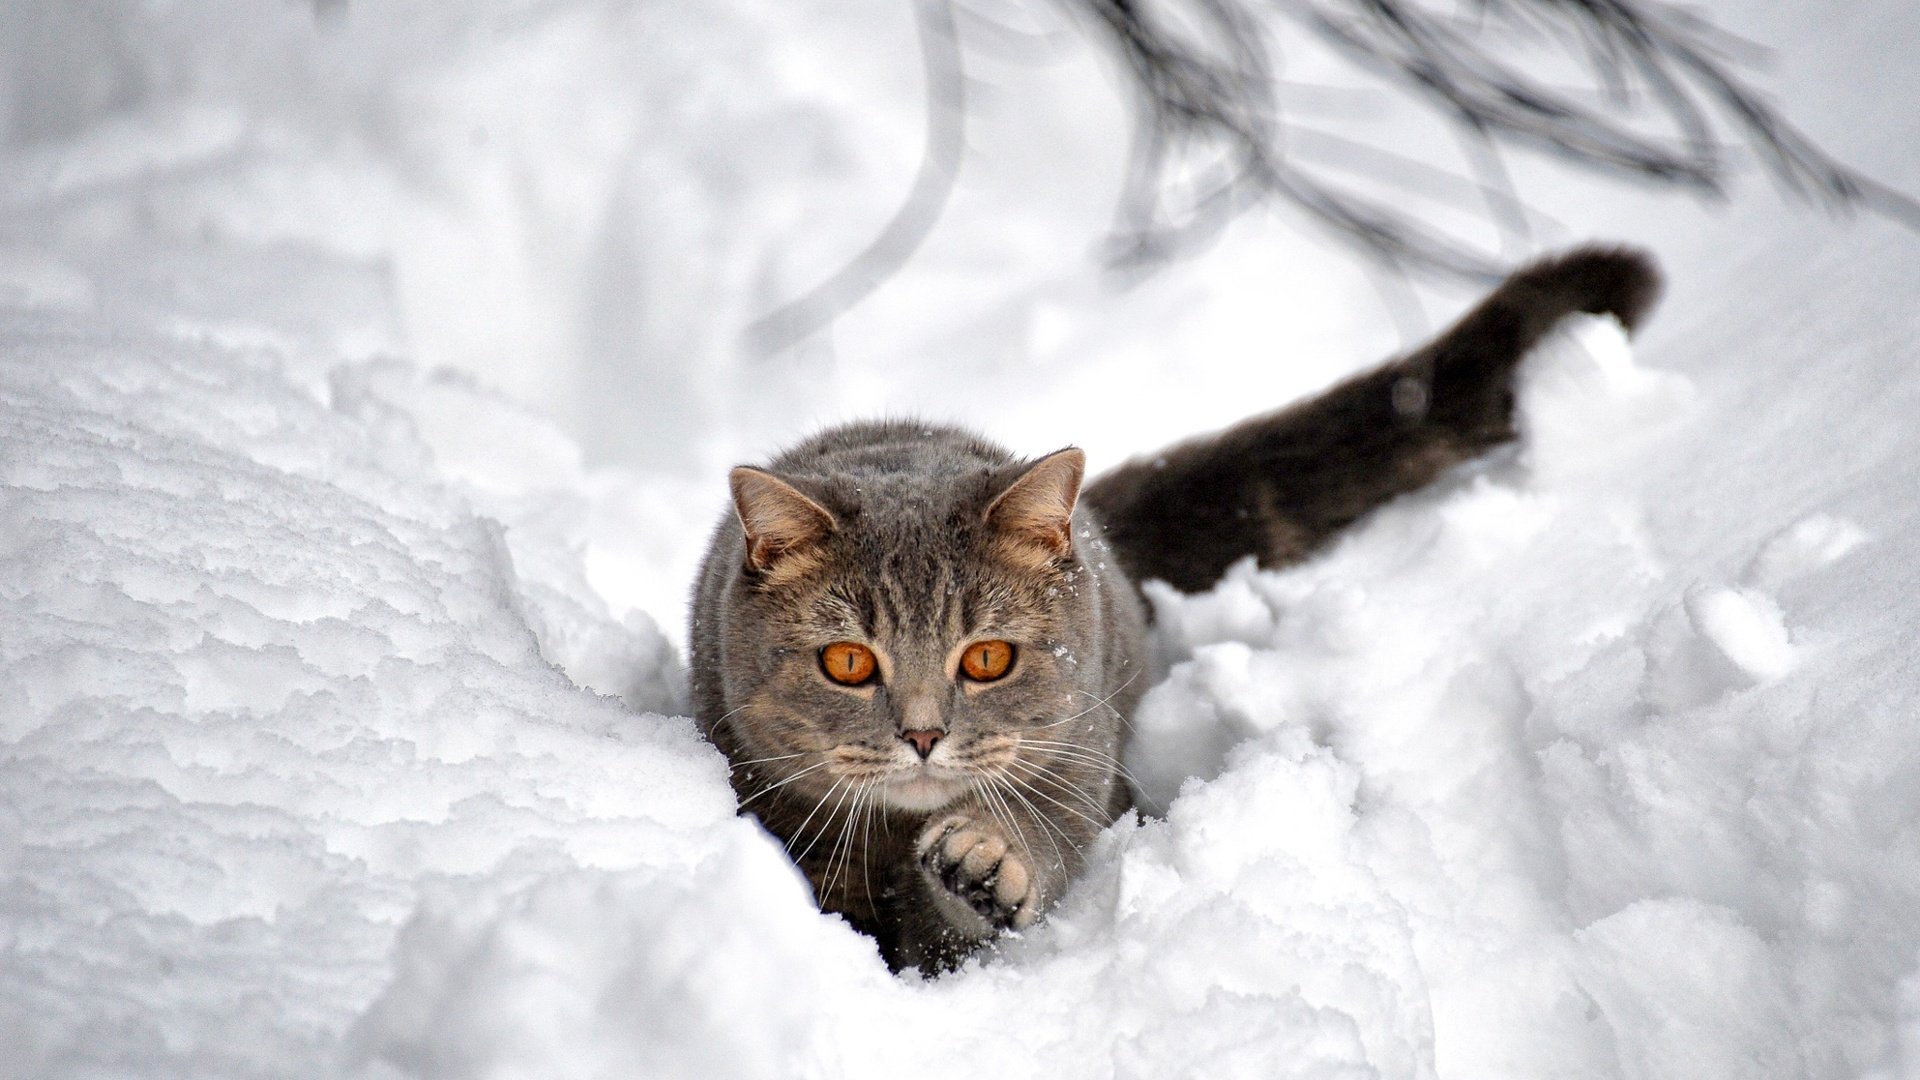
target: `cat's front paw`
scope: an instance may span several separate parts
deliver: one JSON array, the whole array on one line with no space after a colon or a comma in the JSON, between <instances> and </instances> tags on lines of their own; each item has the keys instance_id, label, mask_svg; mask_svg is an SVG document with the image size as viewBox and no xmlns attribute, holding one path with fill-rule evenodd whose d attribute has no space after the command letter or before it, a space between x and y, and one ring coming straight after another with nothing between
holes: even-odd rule
<instances>
[{"instance_id":1,"label":"cat's front paw","mask_svg":"<svg viewBox=\"0 0 1920 1080\"><path fill-rule=\"evenodd\" d=\"M972 910L994 930L1023 929L1034 921L1040 907L1036 876L1024 855L996 822L957 814L931 822L923 832L915 848L922 869L936 885Z\"/></svg>"}]
</instances>

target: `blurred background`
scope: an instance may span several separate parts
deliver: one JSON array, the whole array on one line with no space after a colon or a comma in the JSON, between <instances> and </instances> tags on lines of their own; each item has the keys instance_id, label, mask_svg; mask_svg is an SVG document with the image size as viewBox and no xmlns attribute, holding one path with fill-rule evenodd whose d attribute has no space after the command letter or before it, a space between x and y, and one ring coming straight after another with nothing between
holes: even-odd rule
<instances>
[{"instance_id":1,"label":"blurred background","mask_svg":"<svg viewBox=\"0 0 1920 1080\"><path fill-rule=\"evenodd\" d=\"M394 356L522 404L535 422L520 447L463 447L456 409L429 439L449 469L495 485L564 483L588 491L589 573L616 610L639 607L676 627L684 585L721 499L720 473L842 417L909 413L968 423L1028 454L1082 444L1097 467L1296 397L1431 333L1500 267L1554 246L1599 236L1653 243L1672 263L1717 243L1700 198L1772 177L1824 201L1903 206L1820 155L1818 141L1852 133L1816 130L1806 144L1745 87L1781 90L1786 114L1844 118L1843 56L1794 53L1803 12L1724 3L1709 14L1639 3L1128 3L1123 0L748 0L486 0L449 6L342 0L102 0L8 7L0 16L0 285L94 308L163 313L185 332L253 342L322 364ZM1877 4L1851 17L1897 19L1898 4Z\"/></svg>"}]
</instances>

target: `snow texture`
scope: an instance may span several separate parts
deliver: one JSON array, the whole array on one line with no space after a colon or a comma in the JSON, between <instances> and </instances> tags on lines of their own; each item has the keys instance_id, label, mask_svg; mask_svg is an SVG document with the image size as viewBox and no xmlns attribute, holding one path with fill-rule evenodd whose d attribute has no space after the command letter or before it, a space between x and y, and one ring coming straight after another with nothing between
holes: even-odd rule
<instances>
[{"instance_id":1,"label":"snow texture","mask_svg":"<svg viewBox=\"0 0 1920 1080\"><path fill-rule=\"evenodd\" d=\"M1290 222L1250 217L1203 257L1121 294L1087 260L1116 181L1123 131L1098 67L1045 8L993 6L1051 60L991 59L965 182L928 248L830 335L773 358L738 347L745 322L840 264L884 219L912 175L921 115L905 4L486 3L445 8L183 2L33 6L0 20L0 1074L25 1077L1481 1077L1920 1078L1920 666L1912 644L1920 547L1919 243L1887 222L1827 223L1749 190L1719 212L1515 165L1544 207L1543 244L1594 235L1652 246L1674 286L1646 336L1631 344L1609 320L1576 320L1526 362L1518 443L1374 514L1314 561L1276 574L1241 565L1201 597L1151 587L1162 679L1145 697L1129 766L1156 814L1116 823L1052 915L948 978L892 977L864 938L818 911L776 844L734 813L723 761L686 720L679 642L690 570L724 497L723 473L834 417L915 410L971 424L1035 453L1075 440L1101 464L1302 394L1397 347L1367 280ZM1781 94L1818 138L1894 183L1920 187L1920 120L1897 46L1920 31L1920 11L1882 0L1849 13L1715 11L1735 29L1782 45ZM1463 298L1425 295L1435 319Z\"/></svg>"}]
</instances>

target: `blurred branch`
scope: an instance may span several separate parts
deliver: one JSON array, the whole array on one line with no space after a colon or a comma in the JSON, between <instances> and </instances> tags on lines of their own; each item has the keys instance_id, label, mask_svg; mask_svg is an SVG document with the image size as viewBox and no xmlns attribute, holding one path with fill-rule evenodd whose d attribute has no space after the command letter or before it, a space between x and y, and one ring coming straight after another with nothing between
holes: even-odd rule
<instances>
[{"instance_id":1,"label":"blurred branch","mask_svg":"<svg viewBox=\"0 0 1920 1080\"><path fill-rule=\"evenodd\" d=\"M912 188L887 225L868 247L826 281L748 325L748 347L761 357L778 352L824 327L884 283L920 247L943 213L956 183L965 147L966 92L963 56L949 0L912 0L927 83L925 148Z\"/></svg>"},{"instance_id":2,"label":"blurred branch","mask_svg":"<svg viewBox=\"0 0 1920 1080\"><path fill-rule=\"evenodd\" d=\"M1121 64L1133 93L1136 127L1110 258L1116 266L1150 269L1205 244L1244 210L1271 201L1291 204L1397 274L1416 271L1489 281L1502 275L1510 259L1436 225L1445 215L1405 209L1409 195L1444 201L1464 187L1477 193L1478 215L1508 239L1526 237L1528 210L1507 176L1502 146L1538 148L1577 166L1712 196L1723 195L1737 147L1744 146L1788 193L1839 209L1857 207L1889 215L1920 230L1920 203L1830 158L1734 73L1760 51L1666 0L1054 0L1087 21ZM926 146L913 189L878 238L830 279L750 326L751 345L764 356L825 327L899 269L932 231L952 194L965 147L966 76L951 0L914 0L928 88ZM1289 17L1377 78L1437 109L1452 125L1472 176L1458 176L1406 154L1291 123L1283 116L1271 19ZM1514 36L1558 45L1559 72L1573 65L1590 86L1571 90L1521 71Z\"/></svg>"},{"instance_id":3,"label":"blurred branch","mask_svg":"<svg viewBox=\"0 0 1920 1080\"><path fill-rule=\"evenodd\" d=\"M1691 14L1656 0L1479 0L1472 25L1418 0L1271 0L1270 9L1293 18L1367 70L1437 107L1456 125L1488 199L1487 212L1507 232L1522 226L1498 150L1502 143L1540 147L1574 164L1713 195L1724 193L1731 150L1717 138L1716 116L1735 132L1777 182L1794 194L1836 207L1864 207L1920 227L1920 203L1837 163L1728 69L1742 43ZM1253 0L1174 0L1151 6L1131 0L1062 0L1092 20L1123 64L1135 92L1138 126L1115 261L1153 264L1213 235L1233 211L1271 198L1292 204L1372 255L1400 267L1480 278L1497 276L1503 260L1319 174L1285 152L1287 128L1275 105L1272 42ZM1591 105L1503 63L1485 31L1489 17L1576 45L1567 55L1598 88ZM1182 196L1182 179L1199 169L1215 176L1199 197Z\"/></svg>"}]
</instances>

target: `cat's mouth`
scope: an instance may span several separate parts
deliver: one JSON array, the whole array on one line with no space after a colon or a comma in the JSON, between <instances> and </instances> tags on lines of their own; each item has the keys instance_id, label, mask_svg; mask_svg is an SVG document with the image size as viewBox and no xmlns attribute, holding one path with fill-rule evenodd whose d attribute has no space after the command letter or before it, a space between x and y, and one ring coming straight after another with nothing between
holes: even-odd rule
<instances>
[{"instance_id":1,"label":"cat's mouth","mask_svg":"<svg viewBox=\"0 0 1920 1080\"><path fill-rule=\"evenodd\" d=\"M888 803L899 809L911 812L927 812L938 809L954 801L968 789L968 783L961 775L941 766L918 765L898 770L888 777L882 788L883 795Z\"/></svg>"}]
</instances>

